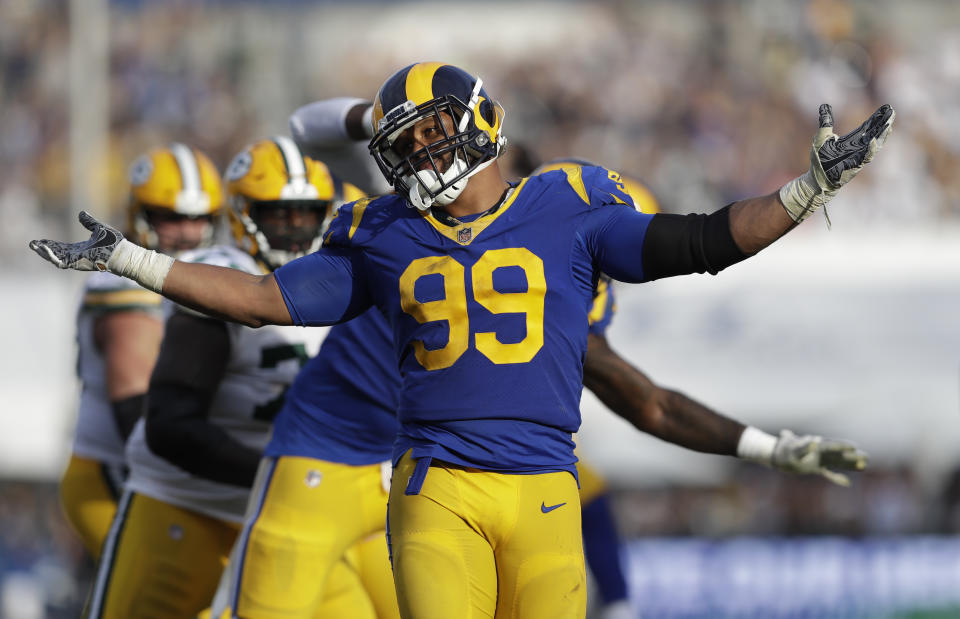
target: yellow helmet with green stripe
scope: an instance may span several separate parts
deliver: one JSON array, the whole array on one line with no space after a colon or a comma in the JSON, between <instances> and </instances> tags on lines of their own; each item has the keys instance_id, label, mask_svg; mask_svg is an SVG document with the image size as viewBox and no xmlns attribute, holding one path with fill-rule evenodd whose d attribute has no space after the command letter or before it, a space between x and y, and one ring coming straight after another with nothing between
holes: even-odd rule
<instances>
[{"instance_id":1,"label":"yellow helmet with green stripe","mask_svg":"<svg viewBox=\"0 0 960 619\"><path fill-rule=\"evenodd\" d=\"M345 202L358 200L366 195L361 190L333 175L324 163L304 156L291 138L283 135L253 143L235 156L226 170L225 177L230 206L228 213L232 233L239 247L261 261L269 269L275 269L292 259L320 248L323 233L337 208Z\"/></svg>"},{"instance_id":2,"label":"yellow helmet with green stripe","mask_svg":"<svg viewBox=\"0 0 960 619\"><path fill-rule=\"evenodd\" d=\"M130 198L128 213L128 230L137 243L150 248L158 248L158 239L155 226L161 218L185 218L210 220L210 224L202 239L205 244L211 241L213 233L212 218L220 212L223 202L223 193L219 172L211 160L203 153L181 143L173 143L166 147L155 149L137 158L129 168Z\"/></svg>"}]
</instances>

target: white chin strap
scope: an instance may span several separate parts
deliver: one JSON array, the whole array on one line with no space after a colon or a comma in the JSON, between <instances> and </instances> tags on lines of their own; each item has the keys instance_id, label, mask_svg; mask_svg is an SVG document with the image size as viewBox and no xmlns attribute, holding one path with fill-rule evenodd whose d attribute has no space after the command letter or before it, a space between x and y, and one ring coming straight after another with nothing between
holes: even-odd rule
<instances>
[{"instance_id":1,"label":"white chin strap","mask_svg":"<svg viewBox=\"0 0 960 619\"><path fill-rule=\"evenodd\" d=\"M456 156L447 171L438 176L433 170L424 170L403 177L403 181L410 187L408 198L410 204L421 211L425 211L435 204L443 206L449 204L458 198L466 186L469 177L464 178L449 186L442 192L431 198L428 192L432 193L440 190L441 186L466 171L468 165L461 159Z\"/></svg>"},{"instance_id":2,"label":"white chin strap","mask_svg":"<svg viewBox=\"0 0 960 619\"><path fill-rule=\"evenodd\" d=\"M403 177L403 181L410 189L408 196L409 204L422 211L428 210L434 205L445 206L456 200L465 188L469 178L492 163L493 159L487 161L480 165L469 174L431 199L426 190L432 193L439 191L441 183L445 184L467 170L468 166L461 158L455 157L449 169L438 177L433 170L425 170ZM467 105L467 109L461 117L457 128L459 133L464 132L471 119L478 102L483 81L478 77L476 81Z\"/></svg>"}]
</instances>

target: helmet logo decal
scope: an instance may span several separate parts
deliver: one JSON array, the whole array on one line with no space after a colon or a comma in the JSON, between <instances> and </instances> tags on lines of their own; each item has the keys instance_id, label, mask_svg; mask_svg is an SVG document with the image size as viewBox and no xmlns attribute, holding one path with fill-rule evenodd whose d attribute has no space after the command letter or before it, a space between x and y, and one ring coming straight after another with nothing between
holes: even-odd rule
<instances>
[{"instance_id":1,"label":"helmet logo decal","mask_svg":"<svg viewBox=\"0 0 960 619\"><path fill-rule=\"evenodd\" d=\"M136 159L131 165L129 171L129 179L132 186L140 186L148 182L153 173L153 165L150 157L145 155Z\"/></svg>"},{"instance_id":2,"label":"helmet logo decal","mask_svg":"<svg viewBox=\"0 0 960 619\"><path fill-rule=\"evenodd\" d=\"M228 166L225 175L226 181L233 182L239 180L248 174L252 166L253 160L253 156L249 150L245 150L235 156Z\"/></svg>"}]
</instances>

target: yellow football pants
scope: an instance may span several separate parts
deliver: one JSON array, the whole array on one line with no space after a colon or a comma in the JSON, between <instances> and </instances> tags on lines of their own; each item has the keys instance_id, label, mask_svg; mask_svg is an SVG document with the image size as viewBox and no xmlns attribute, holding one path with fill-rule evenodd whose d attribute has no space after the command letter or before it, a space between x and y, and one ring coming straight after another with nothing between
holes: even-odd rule
<instances>
[{"instance_id":1,"label":"yellow football pants","mask_svg":"<svg viewBox=\"0 0 960 619\"><path fill-rule=\"evenodd\" d=\"M587 600L578 490L575 478L567 472L524 475L486 472L433 461L417 495L404 492L417 464L406 454L395 469L390 497L388 530L401 616L419 619L537 618L550 619L585 617Z\"/></svg>"},{"instance_id":2,"label":"yellow football pants","mask_svg":"<svg viewBox=\"0 0 960 619\"><path fill-rule=\"evenodd\" d=\"M123 467L111 466L95 460L72 455L60 483L59 489L61 505L68 522L81 539L86 549L96 561L100 558L101 549L117 510L117 503L125 474Z\"/></svg>"},{"instance_id":3,"label":"yellow football pants","mask_svg":"<svg viewBox=\"0 0 960 619\"><path fill-rule=\"evenodd\" d=\"M209 605L231 548L239 530L237 525L174 506L147 496L126 491L121 499L117 514L105 543L94 586L85 616L91 619L181 619L193 617Z\"/></svg>"},{"instance_id":4,"label":"yellow football pants","mask_svg":"<svg viewBox=\"0 0 960 619\"><path fill-rule=\"evenodd\" d=\"M231 556L228 604L243 619L347 617L353 619L399 617L384 535L387 493L383 488L380 465L352 466L309 458L285 457L262 459L243 531Z\"/></svg>"}]
</instances>

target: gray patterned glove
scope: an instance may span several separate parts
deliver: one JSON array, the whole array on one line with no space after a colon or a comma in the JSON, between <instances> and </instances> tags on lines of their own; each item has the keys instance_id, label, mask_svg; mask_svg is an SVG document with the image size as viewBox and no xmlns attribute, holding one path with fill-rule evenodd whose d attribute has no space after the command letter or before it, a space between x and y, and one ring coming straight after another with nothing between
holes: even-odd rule
<instances>
[{"instance_id":1,"label":"gray patterned glove","mask_svg":"<svg viewBox=\"0 0 960 619\"><path fill-rule=\"evenodd\" d=\"M118 230L98 221L85 211L80 211L79 222L92 233L87 241L67 243L44 239L31 241L29 245L33 251L59 268L86 271L108 271L131 279L148 289L160 293L167 275L174 262L173 258L128 242Z\"/></svg>"},{"instance_id":2,"label":"gray patterned glove","mask_svg":"<svg viewBox=\"0 0 960 619\"><path fill-rule=\"evenodd\" d=\"M819 129L814 138L810 154L811 168L807 173L789 182L780 189L780 198L791 218L798 223L830 201L844 184L849 182L870 161L885 142L891 131L895 113L891 105L883 105L857 129L839 138L833 131L832 107L828 104L822 104L819 109Z\"/></svg>"},{"instance_id":3,"label":"gray patterned glove","mask_svg":"<svg viewBox=\"0 0 960 619\"><path fill-rule=\"evenodd\" d=\"M805 474L819 474L836 484L849 487L850 482L847 476L830 469L848 471L863 471L866 467L868 458L867 454L848 442L839 440L829 439L814 435L797 436L789 430L782 430L775 445L771 461L772 466L786 472Z\"/></svg>"},{"instance_id":4,"label":"gray patterned glove","mask_svg":"<svg viewBox=\"0 0 960 619\"><path fill-rule=\"evenodd\" d=\"M83 271L108 270L107 263L119 244L125 239L120 231L97 220L85 211L80 211L79 222L92 233L88 240L76 243L65 243L46 239L30 241L29 247L39 255L61 269L71 269Z\"/></svg>"}]
</instances>

